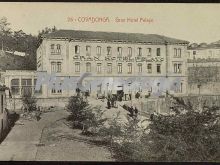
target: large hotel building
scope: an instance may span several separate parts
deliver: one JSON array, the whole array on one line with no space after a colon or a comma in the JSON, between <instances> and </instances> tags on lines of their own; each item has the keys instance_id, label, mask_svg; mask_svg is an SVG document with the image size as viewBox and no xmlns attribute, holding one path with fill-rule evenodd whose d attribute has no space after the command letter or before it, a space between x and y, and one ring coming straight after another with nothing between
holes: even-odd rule
<instances>
[{"instance_id":1,"label":"large hotel building","mask_svg":"<svg viewBox=\"0 0 220 165\"><path fill-rule=\"evenodd\" d=\"M83 80L83 84L90 93L95 95L98 93L119 93L123 91L126 94L138 91L145 95L159 92L162 96L167 90L178 95L187 95L187 51L188 41L181 40L155 34L126 33L110 32L83 31L75 30L57 30L59 31L44 35L41 43L37 51L37 71L32 71L28 72L20 71L13 72L13 76L10 76L12 73L6 71L5 76L5 83L12 88L12 92L21 95L24 87L34 87L28 90L37 93L41 98L64 97L71 96L76 90L61 90L51 89L44 83L40 91L33 91L36 84L37 72L50 74L55 72L57 77L61 78L61 85L66 78L79 78L82 73L90 72L91 76L87 77ZM168 86L172 86L172 92L170 90Z\"/></svg>"},{"instance_id":2,"label":"large hotel building","mask_svg":"<svg viewBox=\"0 0 220 165\"><path fill-rule=\"evenodd\" d=\"M109 90L114 93L123 90L127 94L132 86L132 91L139 90L143 92L153 92L153 90L160 90L160 85L162 86L166 79L178 87L179 88L173 91L179 94L186 94L187 82L187 68L186 64L187 58L187 48L188 42L186 41L153 34L126 33L85 31L69 30L61 30L46 35L42 38L42 42L37 51L37 71L51 73L56 71L56 75L62 78L69 77L79 77L82 73L91 72L91 76L85 79L88 90L108 92ZM63 95L70 95L69 91L51 90L49 93L46 89L47 92L43 94L51 97L58 94ZM95 81L100 83L91 83Z\"/></svg>"}]
</instances>

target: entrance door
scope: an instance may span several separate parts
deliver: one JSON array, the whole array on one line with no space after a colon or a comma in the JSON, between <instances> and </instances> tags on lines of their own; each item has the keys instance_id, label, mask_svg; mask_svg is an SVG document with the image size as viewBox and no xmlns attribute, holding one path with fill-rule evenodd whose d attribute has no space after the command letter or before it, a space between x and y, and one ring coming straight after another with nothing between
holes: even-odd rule
<instances>
[{"instance_id":1,"label":"entrance door","mask_svg":"<svg viewBox=\"0 0 220 165\"><path fill-rule=\"evenodd\" d=\"M124 94L123 90L117 90L117 95L118 101L122 101L123 96Z\"/></svg>"}]
</instances>

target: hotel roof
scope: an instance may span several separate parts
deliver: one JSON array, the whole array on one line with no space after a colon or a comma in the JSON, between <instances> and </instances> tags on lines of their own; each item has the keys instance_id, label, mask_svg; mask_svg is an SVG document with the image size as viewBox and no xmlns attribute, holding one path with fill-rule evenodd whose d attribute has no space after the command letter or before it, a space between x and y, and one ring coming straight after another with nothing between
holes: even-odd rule
<instances>
[{"instance_id":1,"label":"hotel roof","mask_svg":"<svg viewBox=\"0 0 220 165\"><path fill-rule=\"evenodd\" d=\"M191 50L197 50L212 49L220 49L220 39L219 41L213 42L209 44L205 43L198 44L194 43L188 46L188 49Z\"/></svg>"},{"instance_id":2,"label":"hotel roof","mask_svg":"<svg viewBox=\"0 0 220 165\"><path fill-rule=\"evenodd\" d=\"M43 35L42 38L52 39L61 38L69 39L73 39L96 40L115 41L121 41L137 43L162 44L168 43L169 44L186 44L190 43L188 41L172 38L156 34L149 34L133 33L129 33L111 32L91 31L70 30L69 30L58 30L58 31L51 33Z\"/></svg>"}]
</instances>

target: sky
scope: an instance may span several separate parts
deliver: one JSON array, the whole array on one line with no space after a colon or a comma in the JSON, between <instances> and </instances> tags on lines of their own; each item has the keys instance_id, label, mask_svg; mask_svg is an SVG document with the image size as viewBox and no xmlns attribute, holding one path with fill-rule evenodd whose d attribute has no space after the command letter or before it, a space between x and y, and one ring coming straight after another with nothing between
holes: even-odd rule
<instances>
[{"instance_id":1,"label":"sky","mask_svg":"<svg viewBox=\"0 0 220 165\"><path fill-rule=\"evenodd\" d=\"M30 3L0 2L0 17L5 16L11 24L10 27L14 30L22 30L26 33L30 34L37 35L39 30L41 30L47 27L53 27L54 25L59 29L91 30L92 31L105 31L120 32L154 34L164 35L170 37L186 40L192 43L194 42L199 43L204 42L208 43L220 40L220 4L170 4L132 3L85 3L42 3L32 2ZM98 22L94 23L88 22L82 22L83 19L88 17L101 18L105 17L109 19L109 22ZM138 22L127 22L128 18L138 19ZM117 22L118 19L126 21L124 22ZM151 22L143 22L143 20L151 20ZM73 22L69 21L70 19L74 20Z\"/></svg>"}]
</instances>

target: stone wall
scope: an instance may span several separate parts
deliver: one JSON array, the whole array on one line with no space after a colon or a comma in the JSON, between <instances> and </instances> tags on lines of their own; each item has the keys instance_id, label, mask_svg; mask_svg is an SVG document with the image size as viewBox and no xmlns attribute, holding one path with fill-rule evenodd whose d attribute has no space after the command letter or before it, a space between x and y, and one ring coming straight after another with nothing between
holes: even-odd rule
<instances>
[{"instance_id":1,"label":"stone wall","mask_svg":"<svg viewBox=\"0 0 220 165\"><path fill-rule=\"evenodd\" d=\"M52 106L65 107L68 102L68 99L70 99L66 97L64 98L38 98L37 101L37 106L48 107ZM8 98L7 101L7 106L9 110L14 110L18 112L22 111L21 110L22 105L22 101L21 98Z\"/></svg>"}]
</instances>

